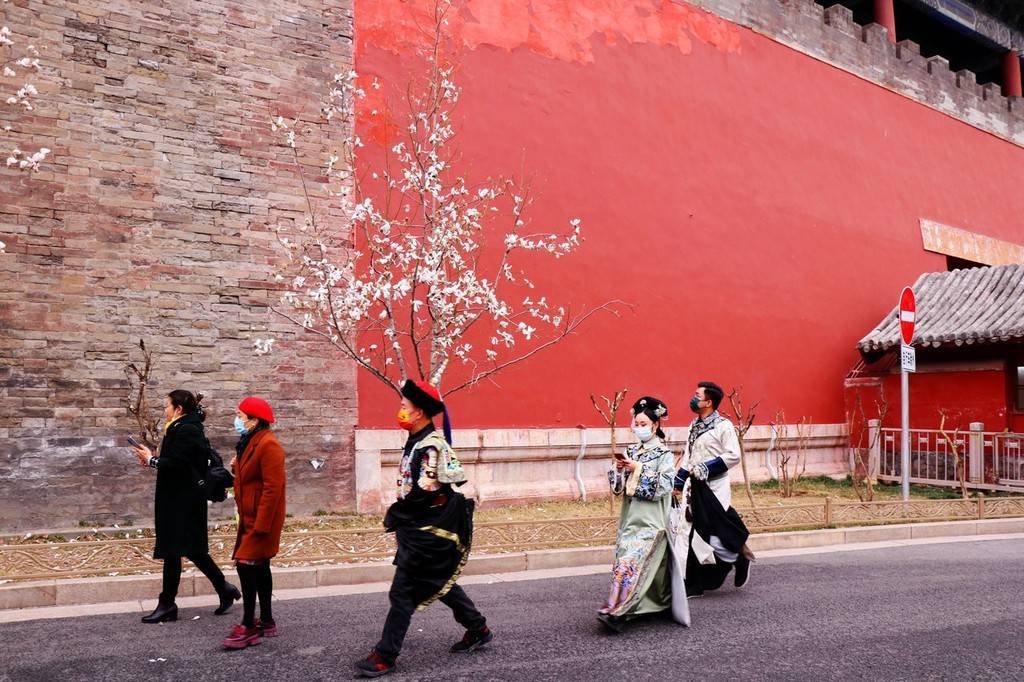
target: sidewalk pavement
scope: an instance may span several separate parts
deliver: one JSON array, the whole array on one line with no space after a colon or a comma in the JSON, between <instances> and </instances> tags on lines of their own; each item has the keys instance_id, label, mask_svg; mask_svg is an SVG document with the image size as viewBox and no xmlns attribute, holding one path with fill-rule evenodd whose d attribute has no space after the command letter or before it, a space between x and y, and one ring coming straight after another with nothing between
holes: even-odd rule
<instances>
[{"instance_id":1,"label":"sidewalk pavement","mask_svg":"<svg viewBox=\"0 0 1024 682\"><path fill-rule=\"evenodd\" d=\"M1024 538L1024 518L956 521L752 534L749 543L760 559L792 555L947 542ZM151 574L22 582L0 586L0 623L47 618L58 618L105 613L149 612L160 590L160 576ZM598 573L608 571L612 558L612 546L598 546L471 556L459 584L472 584L528 580ZM394 569L390 562L274 568L275 599L296 599L387 591ZM182 575L178 604L183 607L215 604L212 588L200 573Z\"/></svg>"}]
</instances>

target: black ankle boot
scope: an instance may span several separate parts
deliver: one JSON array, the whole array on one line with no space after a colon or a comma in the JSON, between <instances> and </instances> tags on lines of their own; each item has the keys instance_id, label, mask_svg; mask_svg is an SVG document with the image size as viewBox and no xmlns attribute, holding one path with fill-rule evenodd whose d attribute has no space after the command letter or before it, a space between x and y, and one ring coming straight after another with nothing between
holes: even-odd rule
<instances>
[{"instance_id":1,"label":"black ankle boot","mask_svg":"<svg viewBox=\"0 0 1024 682\"><path fill-rule=\"evenodd\" d=\"M143 623L158 623L172 621L177 621L178 609L174 602L168 603L160 602L154 611L141 619Z\"/></svg>"},{"instance_id":2,"label":"black ankle boot","mask_svg":"<svg viewBox=\"0 0 1024 682\"><path fill-rule=\"evenodd\" d=\"M223 588L219 592L220 605L214 612L215 615L224 615L233 603L241 598L241 594L237 588L229 583L225 583Z\"/></svg>"},{"instance_id":3,"label":"black ankle boot","mask_svg":"<svg viewBox=\"0 0 1024 682\"><path fill-rule=\"evenodd\" d=\"M599 613L597 619L610 631L614 633L622 633L625 628L625 620L621 617L616 616L606 613Z\"/></svg>"}]
</instances>

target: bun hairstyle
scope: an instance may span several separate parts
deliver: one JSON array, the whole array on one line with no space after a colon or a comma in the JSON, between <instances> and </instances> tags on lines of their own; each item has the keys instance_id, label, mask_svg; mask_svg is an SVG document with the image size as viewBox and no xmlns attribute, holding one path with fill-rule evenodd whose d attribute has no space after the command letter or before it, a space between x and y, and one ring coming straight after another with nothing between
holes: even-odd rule
<instances>
[{"instance_id":1,"label":"bun hairstyle","mask_svg":"<svg viewBox=\"0 0 1024 682\"><path fill-rule=\"evenodd\" d=\"M168 397L171 402L172 406L181 408L184 414L197 414L201 422L205 420L205 412L201 404L204 396L200 393L193 394L189 391L181 389L177 389L168 393Z\"/></svg>"},{"instance_id":2,"label":"bun hairstyle","mask_svg":"<svg viewBox=\"0 0 1024 682\"><path fill-rule=\"evenodd\" d=\"M631 409L633 417L642 412L653 422L658 425L655 432L658 437L662 439L666 437L664 432L661 428L661 422L668 417L668 408L663 402L656 398L648 396L644 396L637 401Z\"/></svg>"}]
</instances>

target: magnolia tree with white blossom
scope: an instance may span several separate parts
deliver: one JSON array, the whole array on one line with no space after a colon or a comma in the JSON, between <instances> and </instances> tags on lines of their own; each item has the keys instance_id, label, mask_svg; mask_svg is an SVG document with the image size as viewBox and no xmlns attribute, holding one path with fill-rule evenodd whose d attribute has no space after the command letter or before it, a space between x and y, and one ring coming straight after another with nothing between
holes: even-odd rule
<instances>
[{"instance_id":1,"label":"magnolia tree with white blossom","mask_svg":"<svg viewBox=\"0 0 1024 682\"><path fill-rule=\"evenodd\" d=\"M526 213L531 203L527 186L511 177L473 183L459 171L453 112L461 93L453 78L454 65L443 56L445 16L451 5L442 1L435 7L433 44L424 56L426 73L421 82L410 83L405 93L406 114L398 125L399 139L389 140L384 150L369 150L355 133L345 136L339 150L326 161L326 174L331 184L331 201L342 214L332 222L317 215L307 192L308 213L302 225L278 228L278 238L290 257L276 277L288 285L276 312L320 335L370 373L396 390L406 378L421 378L439 386L451 367L464 368L442 388L446 395L472 385L567 338L598 310L615 311L616 300L573 313L537 287L524 270L524 260L534 263L539 255L556 261L578 249L582 222L573 216L561 230L531 231ZM352 72L336 75L323 112L328 123L352 123L367 88L382 88L377 80L366 82ZM298 168L305 135L324 133L303 128L300 122L278 118L271 127L285 136ZM256 339L256 353L270 352L273 339ZM359 115L386 116L388 112L363 108Z\"/></svg>"},{"instance_id":2,"label":"magnolia tree with white blossom","mask_svg":"<svg viewBox=\"0 0 1024 682\"><path fill-rule=\"evenodd\" d=\"M34 151L24 149L27 136L18 129L17 122L20 115L34 110L38 93L33 81L40 68L38 49L33 44L19 40L8 24L5 15L0 27L0 49L2 53L2 96L4 110L1 116L2 136L7 167L30 173L39 170L40 165L51 151L41 146ZM7 246L0 240L0 253ZM7 5L9 0L4 0L3 5Z\"/></svg>"}]
</instances>

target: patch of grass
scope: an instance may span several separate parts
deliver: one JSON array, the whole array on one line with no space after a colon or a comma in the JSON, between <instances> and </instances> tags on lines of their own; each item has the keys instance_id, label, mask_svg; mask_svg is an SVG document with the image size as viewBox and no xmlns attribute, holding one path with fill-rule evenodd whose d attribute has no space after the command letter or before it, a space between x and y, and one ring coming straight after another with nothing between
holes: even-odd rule
<instances>
[{"instance_id":1,"label":"patch of grass","mask_svg":"<svg viewBox=\"0 0 1024 682\"><path fill-rule=\"evenodd\" d=\"M485 506L477 511L474 516L474 521L479 523L490 522L530 521L580 517L599 517L618 514L620 502L616 499L614 507L610 507L609 500L605 498L592 499L585 503L571 500L533 502L504 506Z\"/></svg>"},{"instance_id":2,"label":"patch of grass","mask_svg":"<svg viewBox=\"0 0 1024 682\"><path fill-rule=\"evenodd\" d=\"M910 485L910 492L911 498L930 499L961 499L962 495L959 489L919 485ZM900 484L880 482L876 487L876 492L882 488L892 492L894 496L901 497L902 491ZM969 491L969 497L975 497L977 496Z\"/></svg>"},{"instance_id":3,"label":"patch of grass","mask_svg":"<svg viewBox=\"0 0 1024 682\"><path fill-rule=\"evenodd\" d=\"M835 479L827 476L819 476L803 478L795 485L796 490L792 497L782 498L778 481L765 481L750 484L756 504L800 504L815 503L827 497L831 497L841 500L860 500L853 486L851 477L848 475L844 478ZM956 499L962 497L957 489L917 485L912 485L910 491L911 499ZM902 496L901 487L897 484L888 484L879 482L874 489L874 501L899 500ZM740 506L750 506L742 485L733 485L733 501Z\"/></svg>"}]
</instances>

